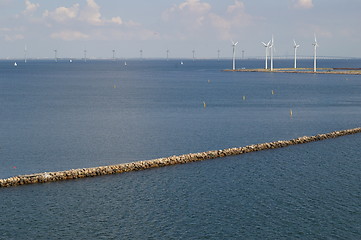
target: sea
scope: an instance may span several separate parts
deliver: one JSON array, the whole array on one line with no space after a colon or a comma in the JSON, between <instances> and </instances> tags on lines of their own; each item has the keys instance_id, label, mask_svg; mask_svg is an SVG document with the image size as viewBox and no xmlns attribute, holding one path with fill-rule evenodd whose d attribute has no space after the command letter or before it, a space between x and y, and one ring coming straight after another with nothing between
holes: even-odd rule
<instances>
[{"instance_id":1,"label":"sea","mask_svg":"<svg viewBox=\"0 0 361 240\"><path fill-rule=\"evenodd\" d=\"M224 72L232 66L231 60L169 59L87 60L31 60L26 61L0 60L0 179L19 175L109 165L254 144L282 140L353 128L361 126L361 75L245 72ZM270 239L361 239L361 134L355 134L334 139L229 157L136 172L59 182L21 186L0 189L0 239ZM334 67L361 68L361 59L318 59L318 67ZM264 68L264 59L237 59L237 68ZM289 59L274 59L274 68L292 67L293 61ZM313 59L299 59L298 67L312 67Z\"/></svg>"}]
</instances>

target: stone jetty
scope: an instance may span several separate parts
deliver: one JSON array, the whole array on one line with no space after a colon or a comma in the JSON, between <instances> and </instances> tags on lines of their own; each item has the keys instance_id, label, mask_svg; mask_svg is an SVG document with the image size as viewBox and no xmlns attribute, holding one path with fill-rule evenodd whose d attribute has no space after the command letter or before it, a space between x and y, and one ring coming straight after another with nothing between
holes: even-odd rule
<instances>
[{"instance_id":1,"label":"stone jetty","mask_svg":"<svg viewBox=\"0 0 361 240\"><path fill-rule=\"evenodd\" d=\"M361 128L355 128L346 130L336 131L324 134L320 134L313 136L308 136L300 137L295 139L257 144L236 148L231 148L197 153L193 153L149 160L113 165L88 168L75 169L63 171L38 173L29 175L23 175L12 177L5 179L0 179L0 187L8 187L15 186L38 183L42 183L59 181L89 177L93 177L103 175L107 175L134 171L138 171L153 168L158 168L178 164L182 164L210 159L242 154L258 151L273 149L323 140L357 133L361 133Z\"/></svg>"}]
</instances>

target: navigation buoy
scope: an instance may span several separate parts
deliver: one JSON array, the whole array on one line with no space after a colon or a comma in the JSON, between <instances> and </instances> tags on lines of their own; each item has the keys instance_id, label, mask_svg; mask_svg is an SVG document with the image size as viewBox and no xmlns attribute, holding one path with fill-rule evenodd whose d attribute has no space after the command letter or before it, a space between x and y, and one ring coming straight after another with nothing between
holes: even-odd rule
<instances>
[{"instance_id":1,"label":"navigation buoy","mask_svg":"<svg viewBox=\"0 0 361 240\"><path fill-rule=\"evenodd\" d=\"M247 100L246 99L246 96L243 96L243 101Z\"/></svg>"},{"instance_id":2,"label":"navigation buoy","mask_svg":"<svg viewBox=\"0 0 361 240\"><path fill-rule=\"evenodd\" d=\"M292 119L293 114L292 109L290 109L290 116Z\"/></svg>"},{"instance_id":3,"label":"navigation buoy","mask_svg":"<svg viewBox=\"0 0 361 240\"><path fill-rule=\"evenodd\" d=\"M272 95L274 95L274 90L272 90Z\"/></svg>"},{"instance_id":4,"label":"navigation buoy","mask_svg":"<svg viewBox=\"0 0 361 240\"><path fill-rule=\"evenodd\" d=\"M206 108L206 104L203 100L203 104L204 108Z\"/></svg>"}]
</instances>

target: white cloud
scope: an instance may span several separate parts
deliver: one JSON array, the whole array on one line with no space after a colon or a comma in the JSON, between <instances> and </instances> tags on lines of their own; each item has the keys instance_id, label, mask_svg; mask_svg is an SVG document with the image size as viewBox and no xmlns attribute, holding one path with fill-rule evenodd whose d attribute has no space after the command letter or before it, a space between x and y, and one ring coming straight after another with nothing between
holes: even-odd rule
<instances>
[{"instance_id":1,"label":"white cloud","mask_svg":"<svg viewBox=\"0 0 361 240\"><path fill-rule=\"evenodd\" d=\"M74 19L77 17L79 10L79 4L74 4L73 6L68 8L64 7L60 7L55 9L54 11L50 12L47 10L42 14L44 15L42 16L51 18L54 20L58 22L64 22L68 20Z\"/></svg>"},{"instance_id":2,"label":"white cloud","mask_svg":"<svg viewBox=\"0 0 361 240\"><path fill-rule=\"evenodd\" d=\"M79 20L86 22L92 25L101 25L105 23L105 21L101 19L100 7L96 4L94 0L87 0L87 5L80 11Z\"/></svg>"},{"instance_id":3,"label":"white cloud","mask_svg":"<svg viewBox=\"0 0 361 240\"><path fill-rule=\"evenodd\" d=\"M32 3L28 0L25 0L26 9L23 12L23 14L30 14L34 13L38 8L39 6L38 2L37 4L33 3Z\"/></svg>"},{"instance_id":4,"label":"white cloud","mask_svg":"<svg viewBox=\"0 0 361 240\"><path fill-rule=\"evenodd\" d=\"M98 26L109 24L115 24L120 25L124 23L122 19L118 16L113 17L109 19L102 18L99 5L93 0L87 0L86 5L82 6L79 4L75 4L70 7L64 7L64 6L56 8L53 12L48 10L44 11L43 16L45 18L50 19L58 23L63 23L67 22L72 21L80 23L85 23L89 25Z\"/></svg>"},{"instance_id":5,"label":"white cloud","mask_svg":"<svg viewBox=\"0 0 361 240\"><path fill-rule=\"evenodd\" d=\"M211 8L211 5L207 3L204 3L198 0L188 0L178 5L176 5L166 10L162 15L163 21L175 20L180 22L192 29L195 29L203 26L205 19Z\"/></svg>"},{"instance_id":6,"label":"white cloud","mask_svg":"<svg viewBox=\"0 0 361 240\"><path fill-rule=\"evenodd\" d=\"M294 7L297 8L302 8L306 9L314 7L313 6L313 0L298 0L294 3Z\"/></svg>"},{"instance_id":7,"label":"white cloud","mask_svg":"<svg viewBox=\"0 0 361 240\"><path fill-rule=\"evenodd\" d=\"M207 3L203 3L198 0L186 0L186 1L180 4L178 8L182 11L188 11L199 14L201 15L206 13L211 9L211 5Z\"/></svg>"},{"instance_id":8,"label":"white cloud","mask_svg":"<svg viewBox=\"0 0 361 240\"><path fill-rule=\"evenodd\" d=\"M110 22L115 23L121 25L123 22L121 18L119 17L113 17L110 21Z\"/></svg>"},{"instance_id":9,"label":"white cloud","mask_svg":"<svg viewBox=\"0 0 361 240\"><path fill-rule=\"evenodd\" d=\"M20 34L16 34L10 35L6 34L4 38L6 41L11 41L20 40L24 39L24 35Z\"/></svg>"},{"instance_id":10,"label":"white cloud","mask_svg":"<svg viewBox=\"0 0 361 240\"><path fill-rule=\"evenodd\" d=\"M246 13L244 3L240 1L235 0L233 4L228 6L226 11L221 15L214 13L210 4L202 2L199 0L186 0L186 1L178 5L173 6L165 11L162 16L163 20L174 27L174 28L179 30L177 37L187 38L186 37L187 32L191 34L187 37L193 37L195 33L199 33L199 31L205 31L214 36L216 34L217 38L224 39L231 39L231 30L236 27L238 28L247 26L251 23L252 17Z\"/></svg>"},{"instance_id":11,"label":"white cloud","mask_svg":"<svg viewBox=\"0 0 361 240\"><path fill-rule=\"evenodd\" d=\"M51 34L51 38L56 39L61 39L67 41L77 40L86 39L90 37L86 34L82 33L78 31L60 31L62 32L53 33Z\"/></svg>"}]
</instances>

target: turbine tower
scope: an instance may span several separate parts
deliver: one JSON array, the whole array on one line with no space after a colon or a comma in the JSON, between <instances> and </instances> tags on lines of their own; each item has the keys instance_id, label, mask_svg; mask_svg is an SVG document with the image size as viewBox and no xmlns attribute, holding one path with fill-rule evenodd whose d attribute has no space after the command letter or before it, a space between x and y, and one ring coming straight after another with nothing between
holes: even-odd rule
<instances>
[{"instance_id":1,"label":"turbine tower","mask_svg":"<svg viewBox=\"0 0 361 240\"><path fill-rule=\"evenodd\" d=\"M236 56L235 52L235 48L238 43L239 42L234 42L232 39L233 54L232 69L233 70L235 70L236 67L235 62L235 54Z\"/></svg>"},{"instance_id":2,"label":"turbine tower","mask_svg":"<svg viewBox=\"0 0 361 240\"><path fill-rule=\"evenodd\" d=\"M219 62L220 58L220 50L219 49L217 50L218 56L217 54L218 57L217 59Z\"/></svg>"},{"instance_id":3,"label":"turbine tower","mask_svg":"<svg viewBox=\"0 0 361 240\"><path fill-rule=\"evenodd\" d=\"M195 61L195 50L192 50L193 57L193 61Z\"/></svg>"},{"instance_id":4,"label":"turbine tower","mask_svg":"<svg viewBox=\"0 0 361 240\"><path fill-rule=\"evenodd\" d=\"M113 61L115 61L115 50L113 48L112 52L113 54L112 58L113 56Z\"/></svg>"},{"instance_id":5,"label":"turbine tower","mask_svg":"<svg viewBox=\"0 0 361 240\"><path fill-rule=\"evenodd\" d=\"M166 51L166 59L168 62L169 58L169 52L170 52L168 48Z\"/></svg>"},{"instance_id":6,"label":"turbine tower","mask_svg":"<svg viewBox=\"0 0 361 240\"><path fill-rule=\"evenodd\" d=\"M268 69L268 48L270 47L271 41L271 39L267 44L263 42L260 42L264 45L265 49L265 69Z\"/></svg>"},{"instance_id":7,"label":"turbine tower","mask_svg":"<svg viewBox=\"0 0 361 240\"><path fill-rule=\"evenodd\" d=\"M140 58L142 61L143 57L143 51L144 50L140 49Z\"/></svg>"},{"instance_id":8,"label":"turbine tower","mask_svg":"<svg viewBox=\"0 0 361 240\"><path fill-rule=\"evenodd\" d=\"M295 40L293 40L294 44L294 67L296 70L297 66L297 48L301 45L296 44Z\"/></svg>"},{"instance_id":9,"label":"turbine tower","mask_svg":"<svg viewBox=\"0 0 361 240\"><path fill-rule=\"evenodd\" d=\"M314 72L316 72L316 51L318 46L319 46L317 42L316 35L314 35L315 41L312 45L314 46Z\"/></svg>"}]
</instances>

